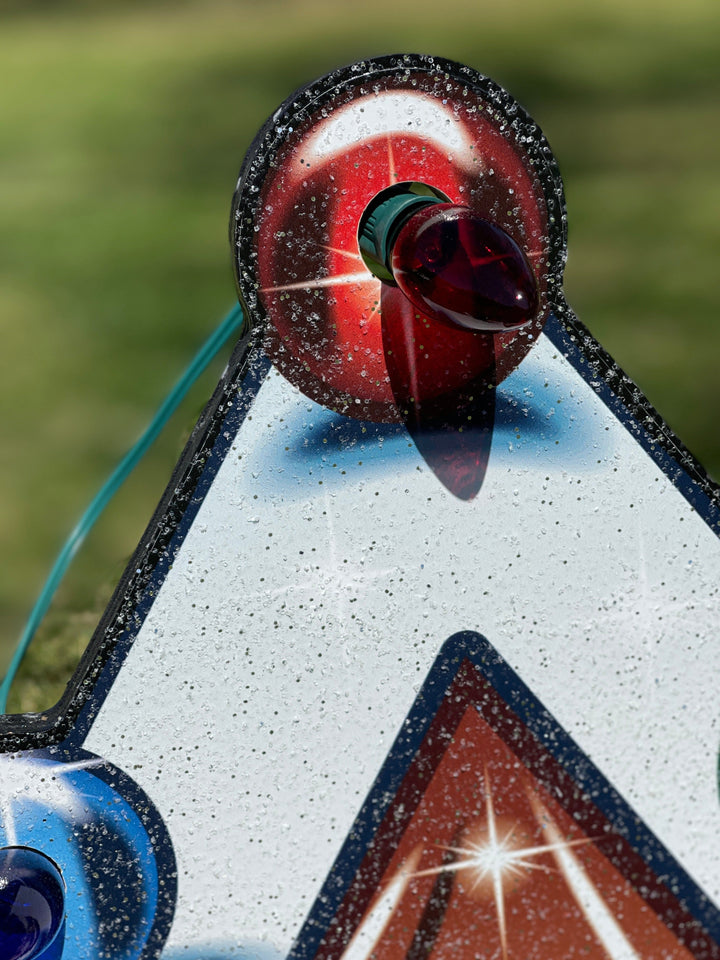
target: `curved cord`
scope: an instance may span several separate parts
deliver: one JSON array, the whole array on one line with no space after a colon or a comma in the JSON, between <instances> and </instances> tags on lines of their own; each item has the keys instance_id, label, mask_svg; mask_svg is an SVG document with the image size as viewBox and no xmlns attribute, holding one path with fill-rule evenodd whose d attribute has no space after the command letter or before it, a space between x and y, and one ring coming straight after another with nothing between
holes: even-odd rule
<instances>
[{"instance_id":1,"label":"curved cord","mask_svg":"<svg viewBox=\"0 0 720 960\"><path fill-rule=\"evenodd\" d=\"M73 558L103 511L117 491L145 454L186 395L190 388L230 336L241 327L244 317L241 307L237 305L227 315L201 347L163 402L144 432L111 474L93 499L65 542L33 607L0 687L0 713L5 713L9 690L26 651L52 601L53 597Z\"/></svg>"}]
</instances>

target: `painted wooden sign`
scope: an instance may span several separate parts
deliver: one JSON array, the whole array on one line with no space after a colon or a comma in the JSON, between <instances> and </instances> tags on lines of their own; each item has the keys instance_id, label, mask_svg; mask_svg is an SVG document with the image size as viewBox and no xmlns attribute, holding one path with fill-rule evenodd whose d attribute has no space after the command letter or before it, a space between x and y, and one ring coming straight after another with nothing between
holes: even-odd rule
<instances>
[{"instance_id":1,"label":"painted wooden sign","mask_svg":"<svg viewBox=\"0 0 720 960\"><path fill-rule=\"evenodd\" d=\"M430 57L400 56L355 64L301 89L265 124L244 162L233 204L231 238L247 328L63 701L46 715L3 718L0 765L0 918L8 957L83 958L394 960L577 958L705 960L720 957L720 806L717 793L720 542L718 494L645 400L575 318L562 296L566 212L558 169L541 131L504 90L468 68Z\"/></svg>"}]
</instances>

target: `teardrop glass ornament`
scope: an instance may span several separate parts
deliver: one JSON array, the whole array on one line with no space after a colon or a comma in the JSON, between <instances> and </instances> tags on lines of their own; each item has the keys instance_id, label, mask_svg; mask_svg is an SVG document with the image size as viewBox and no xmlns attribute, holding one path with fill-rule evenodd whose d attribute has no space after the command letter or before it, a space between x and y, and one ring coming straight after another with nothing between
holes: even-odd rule
<instances>
[{"instance_id":1,"label":"teardrop glass ornament","mask_svg":"<svg viewBox=\"0 0 720 960\"><path fill-rule=\"evenodd\" d=\"M416 309L428 317L468 329L494 333L519 329L532 322L538 308L538 291L534 273L524 253L510 235L498 226L480 217L469 208L448 203L435 203L422 208L407 219L392 246L390 264L394 280Z\"/></svg>"}]
</instances>

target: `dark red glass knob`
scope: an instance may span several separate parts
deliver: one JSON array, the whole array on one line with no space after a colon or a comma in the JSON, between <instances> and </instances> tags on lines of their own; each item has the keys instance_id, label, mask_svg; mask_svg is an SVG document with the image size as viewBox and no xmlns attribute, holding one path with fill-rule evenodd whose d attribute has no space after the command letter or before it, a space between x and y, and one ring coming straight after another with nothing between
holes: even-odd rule
<instances>
[{"instance_id":1,"label":"dark red glass knob","mask_svg":"<svg viewBox=\"0 0 720 960\"><path fill-rule=\"evenodd\" d=\"M470 208L446 203L432 203L412 214L400 229L390 251L389 261L394 280L416 308L426 316L474 330L496 332L518 329L531 322L539 308L537 286L532 269L520 247L504 230L474 213Z\"/></svg>"}]
</instances>

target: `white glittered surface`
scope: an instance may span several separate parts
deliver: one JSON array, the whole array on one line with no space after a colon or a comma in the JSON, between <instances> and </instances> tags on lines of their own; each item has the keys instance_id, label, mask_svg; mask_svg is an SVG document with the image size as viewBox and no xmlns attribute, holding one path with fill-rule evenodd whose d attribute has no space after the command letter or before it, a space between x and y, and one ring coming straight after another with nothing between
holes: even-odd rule
<instances>
[{"instance_id":1,"label":"white glittered surface","mask_svg":"<svg viewBox=\"0 0 720 960\"><path fill-rule=\"evenodd\" d=\"M702 888L714 899L720 898L720 869L716 849L720 820L716 780L719 708L715 694L720 648L717 639L720 542L546 337L542 339L499 393L497 425L486 480L473 502L460 501L444 490L402 429L352 429L353 442L338 443L334 416L304 398L272 370L233 443L84 745L126 770L151 797L169 828L179 868L179 900L167 952L200 943L262 944L286 952L310 908L444 640L461 629L483 634Z\"/></svg>"}]
</instances>

